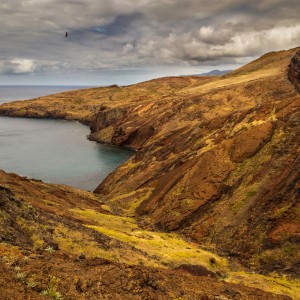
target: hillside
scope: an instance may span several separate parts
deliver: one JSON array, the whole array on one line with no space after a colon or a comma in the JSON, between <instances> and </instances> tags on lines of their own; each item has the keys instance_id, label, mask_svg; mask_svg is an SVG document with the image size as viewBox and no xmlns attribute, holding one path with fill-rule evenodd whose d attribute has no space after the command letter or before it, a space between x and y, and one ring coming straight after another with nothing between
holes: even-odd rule
<instances>
[{"instance_id":1,"label":"hillside","mask_svg":"<svg viewBox=\"0 0 300 300\"><path fill-rule=\"evenodd\" d=\"M300 135L300 53L299 48L285 51L268 53L247 65L221 77L173 77L154 80L126 87L115 86L62 93L27 101L0 105L0 115L75 119L91 126L91 139L101 142L124 146L137 150L136 154L105 179L92 194L85 194L86 200L77 200L65 192L58 192L58 198L50 201L56 204L39 207L40 203L33 202L31 193L21 199L54 216L60 216L64 225L68 227L69 221L79 223L92 235L97 234L113 240L114 257L107 257L115 263L128 263L136 265L139 259L143 266L140 270L150 272L148 268L177 268L185 264L194 265L197 260L204 267L231 282L240 282L253 287L260 279L252 278L245 268L267 275L285 274L298 279L300 272L300 255L299 251L300 231ZM180 259L179 250L174 246L180 238L178 233L210 254L183 253L190 258L186 261ZM163 256L157 244L151 247L146 236L162 245L164 231L176 233L167 233L166 253L175 248L175 254L169 258ZM283 282L290 292L283 292L296 299L300 283ZM35 182L29 189L38 194L49 185ZM54 210L57 203L71 199L71 208ZM171 289L169 271L160 271L166 286L166 290ZM167 294L170 299L185 298L179 294ZM185 277L177 270L183 285L186 292ZM50 189L47 193L39 197L50 197L54 192ZM20 186L18 193L22 193L29 188ZM191 247L180 242L180 249ZM204 292L214 298L212 291L217 288ZM225 262L217 254L231 259ZM120 216L106 217L112 212ZM242 273L234 275L234 267ZM263 289L270 291L275 289L269 286ZM211 265L211 261L218 261L217 266ZM16 182L25 181L15 177ZM104 253L101 249L101 257L105 257ZM60 190L67 187L55 187ZM235 299L244 299L239 295ZM268 299L266 295L260 299Z\"/></svg>"},{"instance_id":2,"label":"hillside","mask_svg":"<svg viewBox=\"0 0 300 300\"><path fill-rule=\"evenodd\" d=\"M0 222L1 226L0 261L0 292L2 299L74 299L158 299L217 299L221 295L235 299L290 299L289 297L267 293L257 289L255 285L259 282L263 289L292 296L298 290L297 285L280 278L275 280L267 277L260 277L245 273L242 269L234 271L230 269L225 259L203 250L196 245L186 242L175 234L159 233L143 230L138 227L134 219L110 215L108 209L97 195L65 186L48 184L0 171L0 205L1 209ZM248 287L240 283L245 280Z\"/></svg>"},{"instance_id":3,"label":"hillside","mask_svg":"<svg viewBox=\"0 0 300 300\"><path fill-rule=\"evenodd\" d=\"M136 215L150 228L179 231L211 249L216 248L219 253L237 257L243 260L245 264L263 272L286 272L299 276L300 272L299 239L299 169L299 124L300 95L288 78L288 66L296 51L294 50L268 54L244 67L227 75L191 88L189 87L178 92L178 98L139 106L133 109L125 116L111 122L107 117L116 110L108 109L98 113L98 120L92 128L97 131L92 135L102 139L107 130L113 132L109 141L121 145L127 145L140 150L133 158L119 168L97 188L96 192L106 196L109 203L124 213Z\"/></svg>"},{"instance_id":4,"label":"hillside","mask_svg":"<svg viewBox=\"0 0 300 300\"><path fill-rule=\"evenodd\" d=\"M127 111L131 106L155 101L160 98L170 99L174 96L174 92L189 87L197 86L200 83L209 81L211 77L194 77L185 77L187 78L174 77L159 79L141 83L135 85L124 87L114 85L106 87L92 88L75 91L69 91L25 101L16 101L1 105L1 115L15 116L20 117L43 118L77 120L88 125L95 118L95 114L106 107L102 105L109 105L110 108L126 108Z\"/></svg>"}]
</instances>

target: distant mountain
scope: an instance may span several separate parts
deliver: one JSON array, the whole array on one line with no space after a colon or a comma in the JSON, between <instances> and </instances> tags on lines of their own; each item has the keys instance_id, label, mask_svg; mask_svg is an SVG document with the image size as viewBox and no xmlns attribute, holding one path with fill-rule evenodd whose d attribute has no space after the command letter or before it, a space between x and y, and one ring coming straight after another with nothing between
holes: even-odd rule
<instances>
[{"instance_id":1,"label":"distant mountain","mask_svg":"<svg viewBox=\"0 0 300 300\"><path fill-rule=\"evenodd\" d=\"M217 69L204 73L199 74L196 76L218 76L226 74L232 71L233 70L218 70Z\"/></svg>"},{"instance_id":2,"label":"distant mountain","mask_svg":"<svg viewBox=\"0 0 300 300\"><path fill-rule=\"evenodd\" d=\"M233 70L220 70L216 69L205 73L195 74L181 75L181 77L190 76L219 76L227 74Z\"/></svg>"}]
</instances>

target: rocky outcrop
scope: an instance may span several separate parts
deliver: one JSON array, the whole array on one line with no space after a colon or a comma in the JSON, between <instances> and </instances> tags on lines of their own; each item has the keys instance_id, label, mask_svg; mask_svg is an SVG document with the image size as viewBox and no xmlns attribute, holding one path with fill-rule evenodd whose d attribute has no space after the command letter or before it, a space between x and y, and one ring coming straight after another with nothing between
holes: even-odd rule
<instances>
[{"instance_id":1,"label":"rocky outcrop","mask_svg":"<svg viewBox=\"0 0 300 300\"><path fill-rule=\"evenodd\" d=\"M299 50L291 60L291 62L289 66L289 70L288 75L290 80L295 86L298 90L300 93L300 52Z\"/></svg>"},{"instance_id":2,"label":"rocky outcrop","mask_svg":"<svg viewBox=\"0 0 300 300\"><path fill-rule=\"evenodd\" d=\"M273 126L272 122L267 122L263 124L256 126L247 130L243 131L235 136L232 142L230 149L230 159L234 162L240 163L249 158L253 157L271 138L273 131Z\"/></svg>"},{"instance_id":3,"label":"rocky outcrop","mask_svg":"<svg viewBox=\"0 0 300 300\"><path fill-rule=\"evenodd\" d=\"M95 119L91 122L90 126L91 130L91 133L94 133L96 131L100 131L110 126L116 125L116 124L120 123L120 120L124 119L125 115L126 115L127 109L123 108L110 109L104 106L101 106L99 111L95 117Z\"/></svg>"},{"instance_id":4,"label":"rocky outcrop","mask_svg":"<svg viewBox=\"0 0 300 300\"><path fill-rule=\"evenodd\" d=\"M96 141L100 143L113 144L113 138L115 134L116 129L120 123L120 122L125 116L128 110L124 108L109 109L105 106L101 106L100 111L95 115L93 119L90 123L90 127L91 133L89 139Z\"/></svg>"},{"instance_id":5,"label":"rocky outcrop","mask_svg":"<svg viewBox=\"0 0 300 300\"><path fill-rule=\"evenodd\" d=\"M155 130L153 126L144 123L144 119L141 123L137 122L129 127L127 126L123 127L124 120L132 118L131 117L134 113L131 107L125 107L127 108L106 109L102 110L95 116L95 120L90 124L91 132L89 139L96 141L100 143L111 144L130 148L136 150L142 147L149 139L155 132Z\"/></svg>"}]
</instances>

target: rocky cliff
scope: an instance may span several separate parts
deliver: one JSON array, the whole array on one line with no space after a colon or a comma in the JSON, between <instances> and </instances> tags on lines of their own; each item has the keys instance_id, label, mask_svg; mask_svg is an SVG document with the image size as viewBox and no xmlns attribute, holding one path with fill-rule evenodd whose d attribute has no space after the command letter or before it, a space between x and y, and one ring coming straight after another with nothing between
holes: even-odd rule
<instances>
[{"instance_id":1,"label":"rocky cliff","mask_svg":"<svg viewBox=\"0 0 300 300\"><path fill-rule=\"evenodd\" d=\"M295 86L298 90L300 93L300 52L299 50L291 60L291 62L289 66L289 70L288 75L290 80Z\"/></svg>"}]
</instances>

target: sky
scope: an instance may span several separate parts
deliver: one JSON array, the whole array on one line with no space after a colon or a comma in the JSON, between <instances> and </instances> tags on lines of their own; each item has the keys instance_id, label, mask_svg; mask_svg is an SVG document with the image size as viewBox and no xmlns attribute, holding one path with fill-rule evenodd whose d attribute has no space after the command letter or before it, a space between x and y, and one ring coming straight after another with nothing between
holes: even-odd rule
<instances>
[{"instance_id":1,"label":"sky","mask_svg":"<svg viewBox=\"0 0 300 300\"><path fill-rule=\"evenodd\" d=\"M226 70L236 68L267 52L293 48L300 45L300 0L136 0L0 0L0 85L15 84L45 85L105 85L114 84L125 85L163 76L198 74L215 69ZM66 39L65 32L69 34Z\"/></svg>"}]
</instances>

